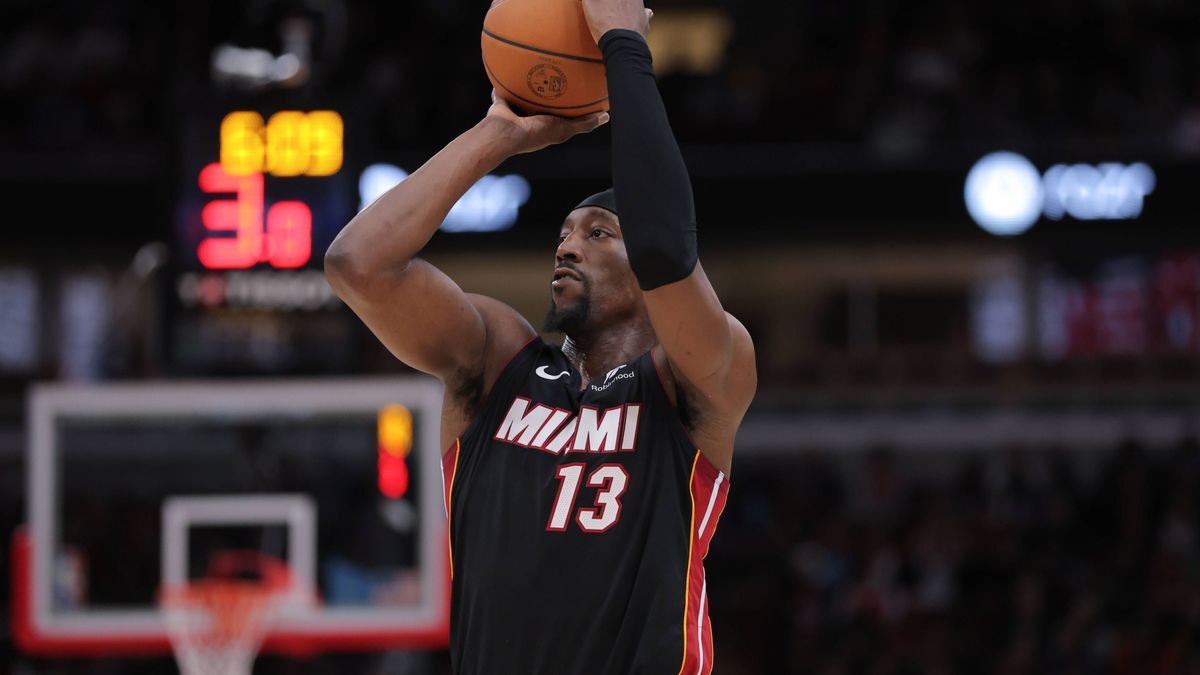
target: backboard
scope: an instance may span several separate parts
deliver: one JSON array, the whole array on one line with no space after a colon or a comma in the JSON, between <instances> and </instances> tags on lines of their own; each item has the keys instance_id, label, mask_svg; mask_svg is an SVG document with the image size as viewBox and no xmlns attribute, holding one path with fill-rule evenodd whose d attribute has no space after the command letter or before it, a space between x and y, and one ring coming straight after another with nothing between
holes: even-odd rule
<instances>
[{"instance_id":1,"label":"backboard","mask_svg":"<svg viewBox=\"0 0 1200 675\"><path fill-rule=\"evenodd\" d=\"M316 588L317 605L284 613L264 643L264 651L321 651L442 646L447 641L449 573L438 429L442 389L434 379L410 378L121 384L90 387L51 385L34 387L28 402L28 525L14 541L14 634L20 647L30 653L107 655L166 652L170 647L155 599L161 585L201 577L213 555L224 550L253 548L286 561L293 578Z\"/></svg>"}]
</instances>

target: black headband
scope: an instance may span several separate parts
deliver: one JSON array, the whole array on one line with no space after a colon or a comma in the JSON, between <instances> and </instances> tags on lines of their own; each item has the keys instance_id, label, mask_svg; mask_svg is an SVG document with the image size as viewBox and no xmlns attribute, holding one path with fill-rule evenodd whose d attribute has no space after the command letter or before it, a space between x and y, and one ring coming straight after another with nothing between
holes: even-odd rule
<instances>
[{"instance_id":1,"label":"black headband","mask_svg":"<svg viewBox=\"0 0 1200 675\"><path fill-rule=\"evenodd\" d=\"M574 210L587 207L597 207L608 211L619 216L614 192L612 188L593 195L587 198L577 205Z\"/></svg>"}]
</instances>

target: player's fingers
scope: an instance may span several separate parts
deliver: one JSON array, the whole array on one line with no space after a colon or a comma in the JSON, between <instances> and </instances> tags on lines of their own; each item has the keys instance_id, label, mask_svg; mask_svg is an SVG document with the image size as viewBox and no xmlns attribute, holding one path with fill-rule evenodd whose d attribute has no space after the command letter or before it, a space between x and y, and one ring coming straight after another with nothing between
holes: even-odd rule
<instances>
[{"instance_id":1,"label":"player's fingers","mask_svg":"<svg viewBox=\"0 0 1200 675\"><path fill-rule=\"evenodd\" d=\"M511 106L507 100L498 95L494 88L492 91L492 105L497 108L501 109L511 114L514 114Z\"/></svg>"},{"instance_id":2,"label":"player's fingers","mask_svg":"<svg viewBox=\"0 0 1200 675\"><path fill-rule=\"evenodd\" d=\"M590 114L582 118L574 123L575 133L586 133L594 130L605 124L609 121L610 117L609 113L604 112Z\"/></svg>"}]
</instances>

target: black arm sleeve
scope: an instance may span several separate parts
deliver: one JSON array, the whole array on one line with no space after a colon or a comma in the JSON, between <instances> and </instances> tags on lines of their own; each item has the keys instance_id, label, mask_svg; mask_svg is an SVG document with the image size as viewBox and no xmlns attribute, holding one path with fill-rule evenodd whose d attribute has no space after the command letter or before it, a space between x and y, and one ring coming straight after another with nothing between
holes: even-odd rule
<instances>
[{"instance_id":1,"label":"black arm sleeve","mask_svg":"<svg viewBox=\"0 0 1200 675\"><path fill-rule=\"evenodd\" d=\"M643 290L650 290L687 278L693 271L698 259L693 194L688 173L672 131L654 77L650 51L643 37L636 32L618 29L605 33L598 42L606 65L611 117L614 190L624 239L631 266Z\"/></svg>"}]
</instances>

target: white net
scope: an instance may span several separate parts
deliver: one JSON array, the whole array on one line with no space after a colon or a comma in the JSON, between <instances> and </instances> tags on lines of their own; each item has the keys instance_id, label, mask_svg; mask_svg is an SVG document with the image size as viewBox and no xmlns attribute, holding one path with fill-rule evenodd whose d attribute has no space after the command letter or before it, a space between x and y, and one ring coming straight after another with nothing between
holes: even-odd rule
<instances>
[{"instance_id":1,"label":"white net","mask_svg":"<svg viewBox=\"0 0 1200 675\"><path fill-rule=\"evenodd\" d=\"M251 675L254 661L265 636L282 603L285 594L262 584L239 581L208 579L165 590L161 597L160 607L180 670L183 675Z\"/></svg>"}]
</instances>

